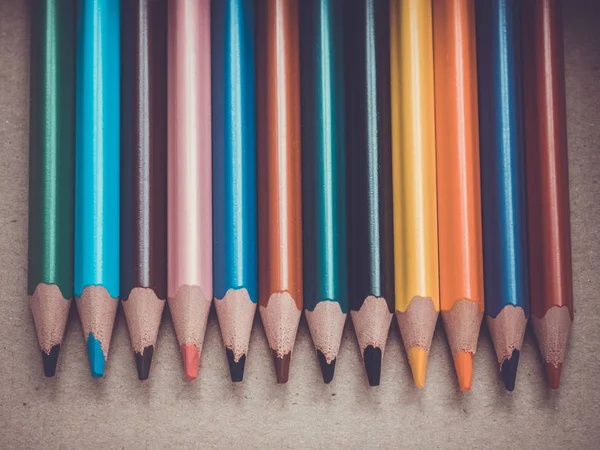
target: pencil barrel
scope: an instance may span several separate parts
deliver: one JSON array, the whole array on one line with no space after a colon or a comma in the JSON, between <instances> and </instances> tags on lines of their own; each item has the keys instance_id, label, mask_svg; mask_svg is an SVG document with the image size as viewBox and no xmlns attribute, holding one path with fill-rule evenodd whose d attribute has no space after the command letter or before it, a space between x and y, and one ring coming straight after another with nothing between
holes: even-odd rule
<instances>
[{"instance_id":1,"label":"pencil barrel","mask_svg":"<svg viewBox=\"0 0 600 450\"><path fill-rule=\"evenodd\" d=\"M168 298L174 298L182 286L199 286L205 299L212 299L213 291L212 164L212 132L211 95L210 0L169 0L168 5L168 160L167 188L168 194L168 257Z\"/></svg>"},{"instance_id":2,"label":"pencil barrel","mask_svg":"<svg viewBox=\"0 0 600 450\"><path fill-rule=\"evenodd\" d=\"M30 140L29 145L30 157L29 192L28 295L32 295L38 283L54 284L58 286L64 298L69 300L73 295L73 243L75 112L75 1L46 0L32 3L31 11Z\"/></svg>"},{"instance_id":3,"label":"pencil barrel","mask_svg":"<svg viewBox=\"0 0 600 450\"><path fill-rule=\"evenodd\" d=\"M369 296L385 298L391 313L394 309L392 186L390 96L390 68L389 1L365 0L344 1L345 101L347 164L346 176L348 252L348 290L351 309L358 311Z\"/></svg>"},{"instance_id":4,"label":"pencil barrel","mask_svg":"<svg viewBox=\"0 0 600 450\"><path fill-rule=\"evenodd\" d=\"M305 308L312 311L320 301L329 300L338 303L343 313L348 313L347 288L346 284L345 167L346 156L344 131L343 24L343 2L335 0L309 0L301 2L300 8L302 135L302 147L304 291Z\"/></svg>"},{"instance_id":5,"label":"pencil barrel","mask_svg":"<svg viewBox=\"0 0 600 450\"><path fill-rule=\"evenodd\" d=\"M436 311L439 311L439 281L438 262L435 125L432 14L431 2L411 0L392 0L390 11L390 40L392 123L392 154L393 176L395 285L396 291L396 311L405 312L415 297L430 298Z\"/></svg>"},{"instance_id":6,"label":"pencil barrel","mask_svg":"<svg viewBox=\"0 0 600 450\"><path fill-rule=\"evenodd\" d=\"M166 277L167 247L167 48L167 0L145 0L137 2L122 2L121 110L121 296L125 301L134 287L151 288L159 299L166 299L167 281Z\"/></svg>"},{"instance_id":7,"label":"pencil barrel","mask_svg":"<svg viewBox=\"0 0 600 450\"><path fill-rule=\"evenodd\" d=\"M222 299L229 289L246 288L252 303L258 301L257 282L258 262L257 257L256 148L254 2L249 0L227 0L212 2L212 27L213 165L213 195L215 207L213 211L214 249L214 298Z\"/></svg>"},{"instance_id":8,"label":"pencil barrel","mask_svg":"<svg viewBox=\"0 0 600 450\"><path fill-rule=\"evenodd\" d=\"M85 286L104 286L112 298L119 297L120 145L120 0L79 0L77 7L78 22L77 29L76 127L75 228L75 296L80 297Z\"/></svg>"},{"instance_id":9,"label":"pencil barrel","mask_svg":"<svg viewBox=\"0 0 600 450\"><path fill-rule=\"evenodd\" d=\"M573 292L572 279L567 138L562 14L560 2L552 0L528 1L523 2L522 47L523 51L525 139L527 178L531 306L533 315L541 319L552 306L566 306L573 317Z\"/></svg>"},{"instance_id":10,"label":"pencil barrel","mask_svg":"<svg viewBox=\"0 0 600 450\"><path fill-rule=\"evenodd\" d=\"M258 162L259 214L260 304L265 307L271 293L288 291L300 310L302 306L302 248L300 95L299 20L298 1L258 0L256 13L257 115L257 154Z\"/></svg>"},{"instance_id":11,"label":"pencil barrel","mask_svg":"<svg viewBox=\"0 0 600 450\"><path fill-rule=\"evenodd\" d=\"M527 266L527 241L525 171L525 156L523 143L522 92L520 38L520 3L513 0L477 1L476 7L480 137L481 149L481 176L485 285L485 313L495 318L506 305L520 306L528 318L529 312L529 296Z\"/></svg>"},{"instance_id":12,"label":"pencil barrel","mask_svg":"<svg viewBox=\"0 0 600 450\"><path fill-rule=\"evenodd\" d=\"M436 146L439 238L440 302L442 311L450 311L457 301L466 299L477 303L482 313L484 299L480 172L476 43L475 0L433 0L435 83L435 122L437 139Z\"/></svg>"}]
</instances>

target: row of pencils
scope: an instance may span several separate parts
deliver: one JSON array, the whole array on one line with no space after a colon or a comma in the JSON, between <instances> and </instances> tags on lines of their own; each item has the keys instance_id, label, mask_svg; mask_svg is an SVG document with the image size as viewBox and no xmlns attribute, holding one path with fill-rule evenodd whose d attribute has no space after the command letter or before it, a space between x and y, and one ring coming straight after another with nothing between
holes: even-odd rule
<instances>
[{"instance_id":1,"label":"row of pencils","mask_svg":"<svg viewBox=\"0 0 600 450\"><path fill-rule=\"evenodd\" d=\"M471 389L474 356L484 312L506 388L513 391L523 337L530 314L551 388L557 388L573 317L562 27L559 0L42 0L32 2L29 255L28 292L47 377L54 375L71 299L75 296L94 378L103 376L119 299L125 314L140 379L147 379L165 302L169 304L187 379L196 379L209 310L214 302L233 382L242 380L253 320L258 307L272 353L278 382L286 382L301 313L305 313L326 384L332 380L346 316L350 312L370 385L379 385L382 360L392 319L395 312L415 383L424 386L428 355L439 312L442 316L461 391Z\"/></svg>"}]
</instances>

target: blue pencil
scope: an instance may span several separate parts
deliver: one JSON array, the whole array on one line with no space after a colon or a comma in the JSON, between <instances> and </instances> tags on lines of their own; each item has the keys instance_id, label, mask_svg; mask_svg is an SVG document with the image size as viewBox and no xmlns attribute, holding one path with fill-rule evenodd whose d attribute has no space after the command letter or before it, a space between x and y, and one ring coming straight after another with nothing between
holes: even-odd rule
<instances>
[{"instance_id":1,"label":"blue pencil","mask_svg":"<svg viewBox=\"0 0 600 450\"><path fill-rule=\"evenodd\" d=\"M514 387L520 351L529 313L526 206L524 138L523 138L520 39L520 0L480 0L477 4L477 36L482 202L484 258L485 312L506 388L512 391Z\"/></svg>"},{"instance_id":2,"label":"blue pencil","mask_svg":"<svg viewBox=\"0 0 600 450\"><path fill-rule=\"evenodd\" d=\"M256 310L257 294L257 232L255 111L254 8L252 0L220 0L212 2L212 10L213 150L213 220L214 298L231 375L232 381L242 381L252 324Z\"/></svg>"},{"instance_id":3,"label":"blue pencil","mask_svg":"<svg viewBox=\"0 0 600 450\"><path fill-rule=\"evenodd\" d=\"M90 364L93 377L103 377L119 296L119 225L120 95L120 0L79 0L77 10L76 99L75 212L75 255L74 284L76 300L86 341Z\"/></svg>"}]
</instances>

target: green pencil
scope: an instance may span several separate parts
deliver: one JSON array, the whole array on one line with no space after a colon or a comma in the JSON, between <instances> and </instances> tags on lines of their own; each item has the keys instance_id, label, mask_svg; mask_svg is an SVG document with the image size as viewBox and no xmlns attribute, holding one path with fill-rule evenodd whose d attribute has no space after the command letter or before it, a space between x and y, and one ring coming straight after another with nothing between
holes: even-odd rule
<instances>
[{"instance_id":1,"label":"green pencil","mask_svg":"<svg viewBox=\"0 0 600 450\"><path fill-rule=\"evenodd\" d=\"M73 232L74 126L75 5L73 0L45 0L32 2L31 41L30 177L29 206L29 244L28 295L43 359L44 372L47 377L54 376L59 352L73 293Z\"/></svg>"}]
</instances>

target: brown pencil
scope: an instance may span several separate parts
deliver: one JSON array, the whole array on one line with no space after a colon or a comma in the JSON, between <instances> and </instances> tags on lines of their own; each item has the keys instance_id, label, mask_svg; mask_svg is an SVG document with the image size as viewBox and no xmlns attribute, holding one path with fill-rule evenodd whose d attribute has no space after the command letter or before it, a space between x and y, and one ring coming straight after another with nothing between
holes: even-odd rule
<instances>
[{"instance_id":1,"label":"brown pencil","mask_svg":"<svg viewBox=\"0 0 600 450\"><path fill-rule=\"evenodd\" d=\"M302 255L300 117L298 14L298 4L296 0L258 0L256 14L257 111L257 130L259 253L259 310L273 356L277 381L282 384L288 381L290 361L303 304L302 279Z\"/></svg>"},{"instance_id":2,"label":"brown pencil","mask_svg":"<svg viewBox=\"0 0 600 450\"><path fill-rule=\"evenodd\" d=\"M524 2L522 28L523 32L524 89L525 101L525 136L527 163L527 174L530 288L532 321L545 366L549 384L552 389L558 388L564 358L573 318L573 298L570 231L564 66L563 35L560 2L556 0L529 0Z\"/></svg>"}]
</instances>

